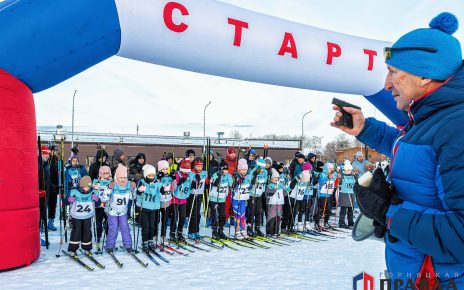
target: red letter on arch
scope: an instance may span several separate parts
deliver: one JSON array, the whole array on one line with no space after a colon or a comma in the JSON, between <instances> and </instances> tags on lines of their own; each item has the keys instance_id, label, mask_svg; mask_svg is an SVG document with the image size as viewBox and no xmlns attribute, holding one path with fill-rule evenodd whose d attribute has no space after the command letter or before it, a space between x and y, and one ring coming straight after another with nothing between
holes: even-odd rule
<instances>
[{"instance_id":1,"label":"red letter on arch","mask_svg":"<svg viewBox=\"0 0 464 290\"><path fill-rule=\"evenodd\" d=\"M248 23L236 19L230 18L228 18L228 24L231 24L235 26L234 41L233 45L234 44L236 46L240 46L241 44L242 32L243 28L249 29L248 28Z\"/></svg>"},{"instance_id":2,"label":"red letter on arch","mask_svg":"<svg viewBox=\"0 0 464 290\"><path fill-rule=\"evenodd\" d=\"M373 69L374 60L374 56L377 56L377 52L373 50L365 49L364 50L364 54L367 54L369 56L368 65L368 70L372 71Z\"/></svg>"},{"instance_id":3,"label":"red letter on arch","mask_svg":"<svg viewBox=\"0 0 464 290\"><path fill-rule=\"evenodd\" d=\"M184 32L188 27L188 25L182 22L180 24L176 24L173 22L172 15L174 10L176 9L180 11L183 16L189 15L187 8L181 4L176 2L168 2L165 6L163 14L164 21L166 26L171 30L175 32Z\"/></svg>"},{"instance_id":4,"label":"red letter on arch","mask_svg":"<svg viewBox=\"0 0 464 290\"><path fill-rule=\"evenodd\" d=\"M298 58L296 44L292 34L287 32L286 32L280 49L278 53L278 55L284 56L283 55L286 53L291 53L293 59L294 58Z\"/></svg>"},{"instance_id":5,"label":"red letter on arch","mask_svg":"<svg viewBox=\"0 0 464 290\"><path fill-rule=\"evenodd\" d=\"M342 52L341 49L341 48L338 44L329 42L327 42L327 50L328 48L327 59L326 64L327 64L331 65L334 57L340 57Z\"/></svg>"}]
</instances>

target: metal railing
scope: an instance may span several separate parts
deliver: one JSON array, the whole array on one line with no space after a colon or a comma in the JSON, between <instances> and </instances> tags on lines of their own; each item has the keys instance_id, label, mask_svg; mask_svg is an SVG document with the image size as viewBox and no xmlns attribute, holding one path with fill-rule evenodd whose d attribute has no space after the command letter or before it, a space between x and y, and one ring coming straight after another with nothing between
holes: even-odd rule
<instances>
[{"instance_id":1,"label":"metal railing","mask_svg":"<svg viewBox=\"0 0 464 290\"><path fill-rule=\"evenodd\" d=\"M204 137L198 137L167 136L155 135L146 135L124 134L102 133L80 132L74 132L74 139L75 143L115 143L122 144L169 145L175 145L182 146L186 145L203 146ZM287 140L247 138L243 139L231 138L222 138L219 140L211 137L211 144L217 147L239 146L244 147L262 147L266 144L271 148L280 148L299 149L301 146L301 140L297 139L291 139ZM37 132L41 137L42 141L48 142L60 139L56 131L38 130ZM70 140L71 136L71 132L63 131L61 134L66 140Z\"/></svg>"}]
</instances>

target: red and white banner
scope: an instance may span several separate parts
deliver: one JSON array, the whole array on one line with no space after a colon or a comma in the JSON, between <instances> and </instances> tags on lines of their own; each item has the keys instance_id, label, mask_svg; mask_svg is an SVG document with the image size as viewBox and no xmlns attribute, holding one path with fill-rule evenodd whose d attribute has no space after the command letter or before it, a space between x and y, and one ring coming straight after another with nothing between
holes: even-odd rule
<instances>
[{"instance_id":1,"label":"red and white banner","mask_svg":"<svg viewBox=\"0 0 464 290\"><path fill-rule=\"evenodd\" d=\"M179 1L127 0L116 0L122 36L119 56L171 67L230 78L277 85L315 90L366 95L373 95L382 89L386 73L386 69L383 58L383 47L388 46L389 42L361 38L292 22L251 11L221 2L212 0Z\"/></svg>"}]
</instances>

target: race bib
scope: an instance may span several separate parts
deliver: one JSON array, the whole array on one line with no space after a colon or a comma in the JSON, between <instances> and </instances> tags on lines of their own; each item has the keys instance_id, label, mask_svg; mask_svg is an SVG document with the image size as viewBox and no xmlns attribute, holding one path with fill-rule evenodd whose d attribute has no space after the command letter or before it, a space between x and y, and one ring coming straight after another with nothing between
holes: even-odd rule
<instances>
[{"instance_id":1,"label":"race bib","mask_svg":"<svg viewBox=\"0 0 464 290\"><path fill-rule=\"evenodd\" d=\"M73 205L71 213L71 216L77 219L85 219L89 218L93 216L95 211L94 209L94 205L92 201L86 201L84 202L80 201L76 201Z\"/></svg>"}]
</instances>

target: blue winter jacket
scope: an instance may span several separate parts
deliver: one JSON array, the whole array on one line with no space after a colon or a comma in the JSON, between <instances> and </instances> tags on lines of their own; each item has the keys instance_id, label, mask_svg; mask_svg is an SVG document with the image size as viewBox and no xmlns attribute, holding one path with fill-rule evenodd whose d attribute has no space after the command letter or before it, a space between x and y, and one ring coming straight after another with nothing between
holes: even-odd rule
<instances>
[{"instance_id":1,"label":"blue winter jacket","mask_svg":"<svg viewBox=\"0 0 464 290\"><path fill-rule=\"evenodd\" d=\"M427 255L431 257L434 270L439 274L442 285L447 285L451 277L459 288L464 290L464 134L460 131L464 126L464 71L462 66L455 76L435 91L412 104L410 122L402 132L372 118L368 118L362 131L357 137L363 143L392 158L392 182L396 193L404 202L398 205L391 205L387 213L390 234L400 240L393 243L386 239L386 260L388 271L394 274L403 273L402 279L407 279L406 273L412 273L413 277L419 272Z\"/></svg>"}]
</instances>

